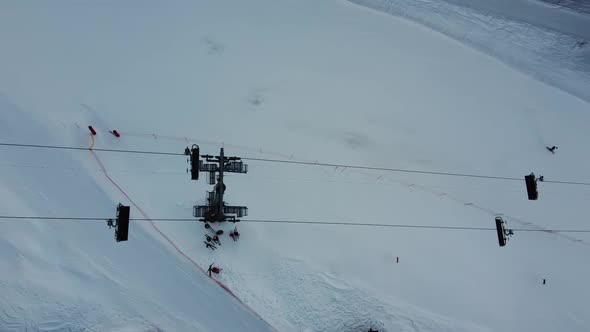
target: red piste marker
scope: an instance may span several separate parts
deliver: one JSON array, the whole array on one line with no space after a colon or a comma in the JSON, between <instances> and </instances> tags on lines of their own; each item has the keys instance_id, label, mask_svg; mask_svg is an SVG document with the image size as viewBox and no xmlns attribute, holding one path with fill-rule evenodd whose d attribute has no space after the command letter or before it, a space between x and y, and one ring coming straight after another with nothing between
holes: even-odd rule
<instances>
[{"instance_id":1,"label":"red piste marker","mask_svg":"<svg viewBox=\"0 0 590 332\"><path fill-rule=\"evenodd\" d=\"M93 136L95 136L97 134L93 127L92 126L88 126L88 128Z\"/></svg>"}]
</instances>

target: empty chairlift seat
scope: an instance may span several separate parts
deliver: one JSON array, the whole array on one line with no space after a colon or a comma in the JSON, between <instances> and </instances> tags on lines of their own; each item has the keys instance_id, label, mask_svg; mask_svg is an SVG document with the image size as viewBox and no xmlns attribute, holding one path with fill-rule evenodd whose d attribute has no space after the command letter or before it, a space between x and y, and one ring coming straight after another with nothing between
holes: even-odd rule
<instances>
[{"instance_id":1,"label":"empty chairlift seat","mask_svg":"<svg viewBox=\"0 0 590 332\"><path fill-rule=\"evenodd\" d=\"M538 198L538 192L537 185L534 173L529 174L531 175L527 175L525 176L525 180L527 191L529 201L530 200L537 200Z\"/></svg>"},{"instance_id":2,"label":"empty chairlift seat","mask_svg":"<svg viewBox=\"0 0 590 332\"><path fill-rule=\"evenodd\" d=\"M128 241L129 222L130 214L130 207L119 204L117 208L117 220L115 230L115 238L117 242L124 241Z\"/></svg>"},{"instance_id":3,"label":"empty chairlift seat","mask_svg":"<svg viewBox=\"0 0 590 332\"><path fill-rule=\"evenodd\" d=\"M208 182L206 182L210 185L214 185L216 182L216 173L214 172L209 172Z\"/></svg>"},{"instance_id":4,"label":"empty chairlift seat","mask_svg":"<svg viewBox=\"0 0 590 332\"><path fill-rule=\"evenodd\" d=\"M208 206L193 206L193 216L197 218L201 218L205 217L210 207Z\"/></svg>"},{"instance_id":5,"label":"empty chairlift seat","mask_svg":"<svg viewBox=\"0 0 590 332\"><path fill-rule=\"evenodd\" d=\"M228 163L224 166L224 170L227 172L242 173L247 173L248 168L247 165L240 161L241 162L233 162L233 161Z\"/></svg>"},{"instance_id":6,"label":"empty chairlift seat","mask_svg":"<svg viewBox=\"0 0 590 332\"><path fill-rule=\"evenodd\" d=\"M235 214L237 218L240 218L248 215L248 208L244 206L224 206L224 213L227 214Z\"/></svg>"},{"instance_id":7,"label":"empty chairlift seat","mask_svg":"<svg viewBox=\"0 0 590 332\"><path fill-rule=\"evenodd\" d=\"M497 217L495 218L497 233L499 244L500 247L505 246L507 240L505 235L504 222L502 218L501 217Z\"/></svg>"}]
</instances>

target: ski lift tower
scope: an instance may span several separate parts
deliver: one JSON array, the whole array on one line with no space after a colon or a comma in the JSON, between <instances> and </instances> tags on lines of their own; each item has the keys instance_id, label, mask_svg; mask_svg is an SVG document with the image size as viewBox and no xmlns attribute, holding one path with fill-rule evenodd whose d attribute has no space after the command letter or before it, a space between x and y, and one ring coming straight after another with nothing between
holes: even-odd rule
<instances>
[{"instance_id":1,"label":"ski lift tower","mask_svg":"<svg viewBox=\"0 0 590 332\"><path fill-rule=\"evenodd\" d=\"M223 148L221 148L219 156L203 155L201 157L205 158L205 163L197 162L200 171L209 172L208 180L208 184L214 185L213 191L207 193L207 205L195 205L193 208L193 216L204 222L222 222L226 221L235 222L239 222L239 218L247 215L247 207L243 206L234 206L226 205L224 198L224 194L227 188L224 182L224 173L247 173L248 167L243 163L239 157L225 157Z\"/></svg>"}]
</instances>

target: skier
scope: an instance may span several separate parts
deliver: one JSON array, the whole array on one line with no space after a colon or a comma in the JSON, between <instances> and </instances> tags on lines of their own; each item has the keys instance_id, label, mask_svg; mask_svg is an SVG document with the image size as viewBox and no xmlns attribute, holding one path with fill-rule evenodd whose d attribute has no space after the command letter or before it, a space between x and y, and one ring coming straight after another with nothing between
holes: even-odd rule
<instances>
[{"instance_id":1,"label":"skier","mask_svg":"<svg viewBox=\"0 0 590 332\"><path fill-rule=\"evenodd\" d=\"M208 269L208 274L211 278L212 274L212 273L217 274L218 274L223 270L217 267L213 266L213 264L211 264Z\"/></svg>"},{"instance_id":2,"label":"skier","mask_svg":"<svg viewBox=\"0 0 590 332\"><path fill-rule=\"evenodd\" d=\"M371 327L368 332L380 332L377 330L373 330Z\"/></svg>"},{"instance_id":3,"label":"skier","mask_svg":"<svg viewBox=\"0 0 590 332\"><path fill-rule=\"evenodd\" d=\"M218 244L216 245L221 245L219 238L217 235L214 235L212 239L214 243Z\"/></svg>"},{"instance_id":4,"label":"skier","mask_svg":"<svg viewBox=\"0 0 590 332\"><path fill-rule=\"evenodd\" d=\"M204 240L204 242L206 246L206 248L208 248L212 250L215 250L216 248L216 246L215 245L208 242L205 242Z\"/></svg>"},{"instance_id":5,"label":"skier","mask_svg":"<svg viewBox=\"0 0 590 332\"><path fill-rule=\"evenodd\" d=\"M546 147L550 152L554 154L556 149L558 149L558 148L557 146L553 146L550 148L551 147Z\"/></svg>"},{"instance_id":6,"label":"skier","mask_svg":"<svg viewBox=\"0 0 590 332\"><path fill-rule=\"evenodd\" d=\"M235 241L237 241L238 240L240 235L238 231L237 232L237 227L235 227L233 231L230 232L229 236Z\"/></svg>"}]
</instances>

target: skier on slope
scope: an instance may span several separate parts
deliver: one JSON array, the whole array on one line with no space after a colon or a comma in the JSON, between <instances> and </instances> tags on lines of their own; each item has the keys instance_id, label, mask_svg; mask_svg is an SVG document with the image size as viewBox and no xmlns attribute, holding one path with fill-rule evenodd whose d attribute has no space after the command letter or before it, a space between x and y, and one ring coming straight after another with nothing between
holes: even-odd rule
<instances>
[{"instance_id":1,"label":"skier on slope","mask_svg":"<svg viewBox=\"0 0 590 332\"><path fill-rule=\"evenodd\" d=\"M212 273L217 274L218 274L223 270L217 267L213 266L213 264L211 264L208 269L207 272L210 278L211 276L212 278Z\"/></svg>"},{"instance_id":2,"label":"skier on slope","mask_svg":"<svg viewBox=\"0 0 590 332\"><path fill-rule=\"evenodd\" d=\"M219 238L217 235L214 235L212 239L212 241L218 245L221 245Z\"/></svg>"},{"instance_id":3,"label":"skier on slope","mask_svg":"<svg viewBox=\"0 0 590 332\"><path fill-rule=\"evenodd\" d=\"M557 146L553 146L551 147L546 147L551 153L555 154L555 150L559 148Z\"/></svg>"},{"instance_id":4,"label":"skier on slope","mask_svg":"<svg viewBox=\"0 0 590 332\"><path fill-rule=\"evenodd\" d=\"M235 227L233 231L230 232L229 236L235 241L237 241L238 240L240 235L238 231L237 232L237 227Z\"/></svg>"},{"instance_id":5,"label":"skier on slope","mask_svg":"<svg viewBox=\"0 0 590 332\"><path fill-rule=\"evenodd\" d=\"M216 248L217 247L213 244L205 241L204 242L206 246L206 248L208 248L212 250L215 250Z\"/></svg>"}]
</instances>

